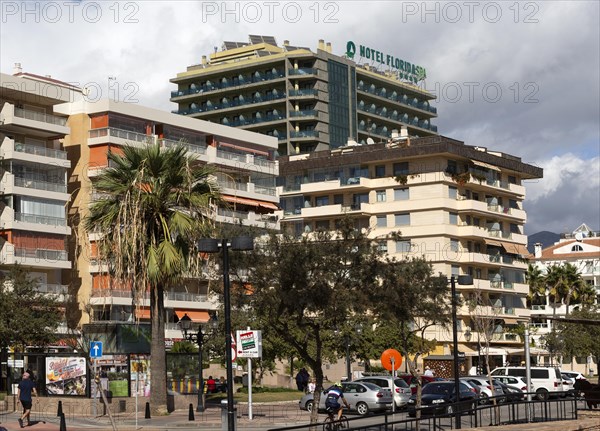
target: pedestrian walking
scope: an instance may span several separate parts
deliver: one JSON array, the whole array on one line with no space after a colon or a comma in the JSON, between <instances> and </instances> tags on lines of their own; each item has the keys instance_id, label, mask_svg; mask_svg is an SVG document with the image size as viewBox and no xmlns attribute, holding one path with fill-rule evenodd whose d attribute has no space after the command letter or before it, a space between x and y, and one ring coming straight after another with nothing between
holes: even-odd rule
<instances>
[{"instance_id":1,"label":"pedestrian walking","mask_svg":"<svg viewBox=\"0 0 600 431\"><path fill-rule=\"evenodd\" d=\"M18 420L20 427L24 429L24 420L27 419L27 426L31 425L30 415L33 401L32 396L32 392L36 397L38 396L37 391L35 387L35 383L30 379L30 374L27 372L25 372L22 377L21 381L18 385L18 391L17 395L23 407L23 412L22 416Z\"/></svg>"}]
</instances>

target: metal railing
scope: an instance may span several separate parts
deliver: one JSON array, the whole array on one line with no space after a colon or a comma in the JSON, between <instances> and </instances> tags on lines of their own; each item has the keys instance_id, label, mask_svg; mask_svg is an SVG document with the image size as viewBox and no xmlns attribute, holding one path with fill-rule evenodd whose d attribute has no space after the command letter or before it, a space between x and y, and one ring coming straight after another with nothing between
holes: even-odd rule
<instances>
[{"instance_id":1,"label":"metal railing","mask_svg":"<svg viewBox=\"0 0 600 431\"><path fill-rule=\"evenodd\" d=\"M66 151L52 149L36 145L26 144L19 142L15 142L14 146L15 152L19 152L36 155L65 160L67 159L67 155Z\"/></svg>"},{"instance_id":2,"label":"metal railing","mask_svg":"<svg viewBox=\"0 0 600 431\"><path fill-rule=\"evenodd\" d=\"M89 138L95 138L108 136L123 139L129 141L141 142L146 143L153 143L153 136L137 132L129 131L121 129L108 127L106 128L102 128L89 130Z\"/></svg>"},{"instance_id":3,"label":"metal railing","mask_svg":"<svg viewBox=\"0 0 600 431\"><path fill-rule=\"evenodd\" d=\"M206 92L236 87L241 87L247 85L284 78L284 71L278 71L275 73L270 72L242 76L242 80L237 77L231 77L231 82L211 83L211 84L198 85L193 88L171 91L171 97L173 98L193 94L200 94Z\"/></svg>"},{"instance_id":4,"label":"metal railing","mask_svg":"<svg viewBox=\"0 0 600 431\"><path fill-rule=\"evenodd\" d=\"M15 107L14 111L14 115L21 118L48 123L61 126L66 126L67 120L65 117L61 117L53 115L25 109Z\"/></svg>"},{"instance_id":5,"label":"metal railing","mask_svg":"<svg viewBox=\"0 0 600 431\"><path fill-rule=\"evenodd\" d=\"M64 218L53 217L22 213L15 213L15 220L18 221L30 223L50 225L53 226L66 226L68 221Z\"/></svg>"},{"instance_id":6,"label":"metal railing","mask_svg":"<svg viewBox=\"0 0 600 431\"><path fill-rule=\"evenodd\" d=\"M14 253L16 257L31 258L42 260L53 261L68 261L68 252L59 250L35 249L15 248Z\"/></svg>"},{"instance_id":7,"label":"metal railing","mask_svg":"<svg viewBox=\"0 0 600 431\"><path fill-rule=\"evenodd\" d=\"M206 154L207 150L205 146L197 145L185 142L186 141L179 141L163 138L159 140L161 146L166 148L180 146L186 148L189 152L197 154Z\"/></svg>"},{"instance_id":8,"label":"metal railing","mask_svg":"<svg viewBox=\"0 0 600 431\"><path fill-rule=\"evenodd\" d=\"M35 189L56 192L65 193L67 192L67 188L66 184L57 183L38 180L30 177L23 177L15 176L14 183L15 181L15 186Z\"/></svg>"}]
</instances>

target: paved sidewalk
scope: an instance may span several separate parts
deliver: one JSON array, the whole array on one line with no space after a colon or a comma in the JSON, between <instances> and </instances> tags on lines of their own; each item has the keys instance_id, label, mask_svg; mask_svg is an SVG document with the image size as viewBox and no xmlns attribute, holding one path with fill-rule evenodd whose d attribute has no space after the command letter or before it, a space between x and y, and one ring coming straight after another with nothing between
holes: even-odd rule
<instances>
[{"instance_id":1,"label":"paved sidewalk","mask_svg":"<svg viewBox=\"0 0 600 431\"><path fill-rule=\"evenodd\" d=\"M116 430L123 431L140 430L144 431L189 430L222 430L221 416L222 412L220 406L209 405L204 413L194 412L194 421L189 421L189 410L177 410L166 416L155 416L150 419L144 419L144 410L141 406L138 414L137 429L135 413L113 414ZM288 403L253 404L253 421L248 418L248 404L237 404L237 429L251 431L309 423L309 413L299 410L297 401ZM67 431L109 431L113 429L108 416L92 417L94 416L73 414L65 417ZM32 425L24 429L34 431L60 431L60 420L56 415L56 411L51 414L38 413L32 413ZM0 416L0 427L4 427L9 431L21 430L17 421L20 415L17 411Z\"/></svg>"}]
</instances>

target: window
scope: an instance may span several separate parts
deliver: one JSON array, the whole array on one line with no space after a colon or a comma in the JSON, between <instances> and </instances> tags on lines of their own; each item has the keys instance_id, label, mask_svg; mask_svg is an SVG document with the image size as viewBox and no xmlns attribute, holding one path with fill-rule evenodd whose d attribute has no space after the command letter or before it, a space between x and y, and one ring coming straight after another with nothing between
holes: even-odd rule
<instances>
[{"instance_id":1,"label":"window","mask_svg":"<svg viewBox=\"0 0 600 431\"><path fill-rule=\"evenodd\" d=\"M511 223L510 226L510 232L512 233L519 234L521 233L520 228L517 224Z\"/></svg>"},{"instance_id":2,"label":"window","mask_svg":"<svg viewBox=\"0 0 600 431\"><path fill-rule=\"evenodd\" d=\"M451 268L451 275L455 277L456 279L460 274L460 267L457 265L452 265Z\"/></svg>"},{"instance_id":3,"label":"window","mask_svg":"<svg viewBox=\"0 0 600 431\"><path fill-rule=\"evenodd\" d=\"M375 168L375 177L377 178L381 178L385 176L385 165L377 165Z\"/></svg>"},{"instance_id":4,"label":"window","mask_svg":"<svg viewBox=\"0 0 600 431\"><path fill-rule=\"evenodd\" d=\"M584 250L583 249L581 245L577 244L572 246L571 251L575 252L579 252Z\"/></svg>"},{"instance_id":5,"label":"window","mask_svg":"<svg viewBox=\"0 0 600 431\"><path fill-rule=\"evenodd\" d=\"M369 201L369 197L368 193L363 193L359 194L354 194L353 197L353 204L352 209L360 209L360 205L363 203L368 203Z\"/></svg>"},{"instance_id":6,"label":"window","mask_svg":"<svg viewBox=\"0 0 600 431\"><path fill-rule=\"evenodd\" d=\"M458 190L456 187L449 186L448 191L448 197L451 199L455 199L457 198Z\"/></svg>"},{"instance_id":7,"label":"window","mask_svg":"<svg viewBox=\"0 0 600 431\"><path fill-rule=\"evenodd\" d=\"M387 217L384 215L381 215L377 216L377 227L387 227Z\"/></svg>"},{"instance_id":8,"label":"window","mask_svg":"<svg viewBox=\"0 0 600 431\"><path fill-rule=\"evenodd\" d=\"M454 225L458 225L458 214L456 213L451 213L453 212L449 213L449 224Z\"/></svg>"},{"instance_id":9,"label":"window","mask_svg":"<svg viewBox=\"0 0 600 431\"><path fill-rule=\"evenodd\" d=\"M387 241L379 241L377 245L378 251L381 252L387 253L388 250Z\"/></svg>"},{"instance_id":10,"label":"window","mask_svg":"<svg viewBox=\"0 0 600 431\"><path fill-rule=\"evenodd\" d=\"M408 175L409 173L409 166L408 162L402 162L398 163L394 163L393 168L393 172L394 176L403 175Z\"/></svg>"},{"instance_id":11,"label":"window","mask_svg":"<svg viewBox=\"0 0 600 431\"><path fill-rule=\"evenodd\" d=\"M410 225L410 215L409 213L405 213L403 214L395 214L395 226L405 226Z\"/></svg>"},{"instance_id":12,"label":"window","mask_svg":"<svg viewBox=\"0 0 600 431\"><path fill-rule=\"evenodd\" d=\"M342 205L343 203L343 195L337 194L338 195L334 195L334 204L338 204Z\"/></svg>"},{"instance_id":13,"label":"window","mask_svg":"<svg viewBox=\"0 0 600 431\"><path fill-rule=\"evenodd\" d=\"M400 188L398 189L394 189L394 200L397 201L405 200L409 200L409 188Z\"/></svg>"},{"instance_id":14,"label":"window","mask_svg":"<svg viewBox=\"0 0 600 431\"><path fill-rule=\"evenodd\" d=\"M329 205L329 197L327 196L317 196L315 202L317 207Z\"/></svg>"},{"instance_id":15,"label":"window","mask_svg":"<svg viewBox=\"0 0 600 431\"><path fill-rule=\"evenodd\" d=\"M459 241L456 239L451 239L450 242L450 250L454 252L458 252L459 250Z\"/></svg>"},{"instance_id":16,"label":"window","mask_svg":"<svg viewBox=\"0 0 600 431\"><path fill-rule=\"evenodd\" d=\"M320 220L316 222L316 230L325 231L329 229L329 220Z\"/></svg>"},{"instance_id":17,"label":"window","mask_svg":"<svg viewBox=\"0 0 600 431\"><path fill-rule=\"evenodd\" d=\"M386 191L384 190L377 190L376 193L376 202L385 202L386 200Z\"/></svg>"},{"instance_id":18,"label":"window","mask_svg":"<svg viewBox=\"0 0 600 431\"><path fill-rule=\"evenodd\" d=\"M409 240L399 240L401 241L396 241L396 253L409 253L411 248L411 244Z\"/></svg>"},{"instance_id":19,"label":"window","mask_svg":"<svg viewBox=\"0 0 600 431\"><path fill-rule=\"evenodd\" d=\"M448 160L446 171L448 173L452 174L456 174L457 172L457 162L453 160Z\"/></svg>"}]
</instances>

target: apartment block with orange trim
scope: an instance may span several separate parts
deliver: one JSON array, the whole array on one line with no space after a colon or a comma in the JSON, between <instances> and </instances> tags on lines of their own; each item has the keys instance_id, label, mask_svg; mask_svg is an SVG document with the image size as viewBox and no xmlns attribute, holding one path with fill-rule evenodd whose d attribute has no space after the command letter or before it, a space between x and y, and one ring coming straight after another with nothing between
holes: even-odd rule
<instances>
[{"instance_id":1,"label":"apartment block with orange trim","mask_svg":"<svg viewBox=\"0 0 600 431\"><path fill-rule=\"evenodd\" d=\"M73 165L69 174L69 185L72 195L69 213L77 239L71 249L76 270L69 281L78 291L82 315L79 324L109 322L113 323L134 321L149 322L149 298L138 311L133 309L130 290L111 281L106 268L98 262L96 242L101 234L84 232L81 221L87 214L89 205L95 198L94 179L108 165L107 154L126 144L143 145L157 143L166 148L181 143L202 163L216 165L219 185L227 207L213 207L216 223L234 223L271 229L279 229L278 219L271 213L279 207L275 184L278 173L278 162L273 159L278 142L276 138L196 119L189 118L133 104L104 99L93 103L84 100L63 104L56 109L67 117L71 133L65 138L65 148L73 157ZM194 320L206 322L210 312L219 306L211 296L206 280L190 279L166 293L167 325L166 340L181 339L181 331L174 323L186 313Z\"/></svg>"},{"instance_id":2,"label":"apartment block with orange trim","mask_svg":"<svg viewBox=\"0 0 600 431\"><path fill-rule=\"evenodd\" d=\"M66 116L55 111L56 106L72 100L81 93L78 89L68 84L51 78L22 72L19 64L15 64L14 75L0 74L0 149L1 169L0 194L2 200L0 206L0 271L8 271L12 265L18 264L26 269L31 277L37 280L40 291L56 295L63 301L68 300L70 291L66 279L72 267L67 246L71 230L67 222L66 206L71 198L67 187L68 172L72 165L63 145L64 139L70 132ZM67 333L66 320L59 328L60 333Z\"/></svg>"}]
</instances>

